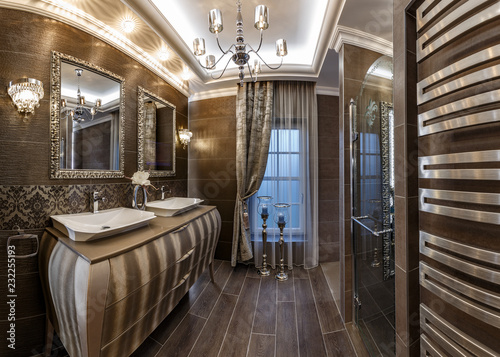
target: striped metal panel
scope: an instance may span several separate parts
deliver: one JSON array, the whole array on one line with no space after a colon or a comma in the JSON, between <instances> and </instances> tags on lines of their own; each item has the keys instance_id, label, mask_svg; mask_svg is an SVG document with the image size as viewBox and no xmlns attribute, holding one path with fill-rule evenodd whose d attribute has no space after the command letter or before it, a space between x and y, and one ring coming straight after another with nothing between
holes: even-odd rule
<instances>
[{"instance_id":1,"label":"striped metal panel","mask_svg":"<svg viewBox=\"0 0 500 357\"><path fill-rule=\"evenodd\" d=\"M418 115L419 125L426 125L428 121L441 119L440 117L459 114L463 111L473 109L485 105L500 102L500 94L497 89L463 99L446 104Z\"/></svg>"},{"instance_id":2,"label":"striped metal panel","mask_svg":"<svg viewBox=\"0 0 500 357\"><path fill-rule=\"evenodd\" d=\"M459 20L468 14L474 13L474 10L489 0L477 0L475 1L468 1L455 9L433 26L423 33L417 41L417 62L419 62L439 49L448 44L462 35L470 31L484 23L490 20L500 17L500 3L495 3L489 6L460 22Z\"/></svg>"},{"instance_id":3,"label":"striped metal panel","mask_svg":"<svg viewBox=\"0 0 500 357\"><path fill-rule=\"evenodd\" d=\"M417 30L420 30L424 26L435 18L440 14L450 5L457 0L425 0L419 7L416 12L417 22ZM434 6L431 10L427 11L430 6Z\"/></svg>"},{"instance_id":4,"label":"striped metal panel","mask_svg":"<svg viewBox=\"0 0 500 357\"><path fill-rule=\"evenodd\" d=\"M425 148L426 157L419 155L418 170L419 182L419 208L422 213L419 224L420 234L420 262L419 267L421 292L420 317L420 356L500 357L499 341L487 337L500 332L500 255L495 234L500 222L500 148L493 139L498 133L500 118L500 45L493 25L500 22L500 1L484 0L421 0L416 3L417 9L406 8L409 15L413 11L416 18L416 58L418 78L416 99L418 107L417 123L419 147ZM437 300L444 309L442 315L431 309ZM479 147L474 151L465 152L465 145ZM447 239L431 233L446 232ZM468 145L484 138L481 145ZM490 129L473 127L485 124ZM459 242L449 237L461 237ZM425 137L437 133L441 135Z\"/></svg>"},{"instance_id":5,"label":"striped metal panel","mask_svg":"<svg viewBox=\"0 0 500 357\"><path fill-rule=\"evenodd\" d=\"M453 164L456 165L472 163L500 162L500 150L490 150L486 151L468 152L441 155L427 156L418 158L419 164L419 178L430 179L450 179L473 180L500 180L500 169L492 168L479 168L469 169L465 168L443 169L432 169L433 165Z\"/></svg>"},{"instance_id":6,"label":"striped metal panel","mask_svg":"<svg viewBox=\"0 0 500 357\"><path fill-rule=\"evenodd\" d=\"M484 78L482 71L477 71L465 76L459 78L456 84L454 80L452 86L447 85L443 85L431 90L427 89L438 82L442 82L453 76L487 62L497 60L500 56L500 45L496 45L491 47L478 51L460 60L455 62L431 75L417 83L417 104L421 104L441 96L457 89L467 84L471 84L492 78ZM500 74L497 70L491 73L494 79ZM499 66L492 66L487 69L496 68ZM460 83L460 87L455 85Z\"/></svg>"},{"instance_id":7,"label":"striped metal panel","mask_svg":"<svg viewBox=\"0 0 500 357\"><path fill-rule=\"evenodd\" d=\"M424 304L420 304L420 325L423 331L426 335L421 336L424 340L422 351L427 351L433 356L447 355L442 353L441 348L452 355L465 356L499 357L500 353L494 351L466 334L455 326L446 321ZM440 347L437 347L432 340L437 342Z\"/></svg>"},{"instance_id":8,"label":"striped metal panel","mask_svg":"<svg viewBox=\"0 0 500 357\"><path fill-rule=\"evenodd\" d=\"M422 334L420 338L420 346L421 352L420 356L444 357L450 357L446 354L442 350L426 337L426 335Z\"/></svg>"},{"instance_id":9,"label":"striped metal panel","mask_svg":"<svg viewBox=\"0 0 500 357\"><path fill-rule=\"evenodd\" d=\"M488 211L488 205L500 206L500 194L495 193L440 190L427 189L419 188L419 207L420 211L466 220L492 224L500 225L500 213ZM476 210L453 207L447 205L434 203L428 203L426 199L433 199L451 202L456 202L478 204L485 205L485 210Z\"/></svg>"},{"instance_id":10,"label":"striped metal panel","mask_svg":"<svg viewBox=\"0 0 500 357\"><path fill-rule=\"evenodd\" d=\"M496 328L500 328L500 314L488 304L482 298L478 298L476 294L477 290L474 286L440 271L423 262L420 262L420 285L440 298L464 312Z\"/></svg>"},{"instance_id":11,"label":"striped metal panel","mask_svg":"<svg viewBox=\"0 0 500 357\"><path fill-rule=\"evenodd\" d=\"M474 114L462 116L431 123L419 116L418 121L418 135L423 136L440 132L484 124L496 122L500 122L500 110L490 110L486 111L482 111Z\"/></svg>"}]
</instances>

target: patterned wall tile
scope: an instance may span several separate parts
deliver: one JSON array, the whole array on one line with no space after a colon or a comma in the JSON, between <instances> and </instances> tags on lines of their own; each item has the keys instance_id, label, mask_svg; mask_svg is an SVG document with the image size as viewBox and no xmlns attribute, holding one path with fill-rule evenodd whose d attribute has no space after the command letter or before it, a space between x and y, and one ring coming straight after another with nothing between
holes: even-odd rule
<instances>
[{"instance_id":1,"label":"patterned wall tile","mask_svg":"<svg viewBox=\"0 0 500 357\"><path fill-rule=\"evenodd\" d=\"M0 230L7 231L21 229L36 229L51 226L50 216L57 214L70 214L90 211L90 196L92 192L99 191L101 196L105 198L104 202L99 203L100 209L107 209L119 207L132 207L133 186L129 183L119 184L75 185L64 186L60 185L32 186L0 186ZM154 183L155 187L159 188L163 185L172 191L165 196L187 197L187 182L183 180L170 180L168 181L158 181ZM161 198L161 190L148 189L148 200L153 201Z\"/></svg>"}]
</instances>

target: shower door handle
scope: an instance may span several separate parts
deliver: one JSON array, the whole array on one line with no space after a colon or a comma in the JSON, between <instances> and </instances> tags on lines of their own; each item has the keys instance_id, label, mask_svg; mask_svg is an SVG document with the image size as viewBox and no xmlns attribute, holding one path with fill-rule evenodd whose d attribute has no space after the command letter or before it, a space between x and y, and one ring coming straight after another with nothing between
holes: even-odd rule
<instances>
[{"instance_id":1,"label":"shower door handle","mask_svg":"<svg viewBox=\"0 0 500 357\"><path fill-rule=\"evenodd\" d=\"M372 234L377 237L378 237L383 234L392 232L394 230L391 228L380 231L374 230L370 228L359 220L369 218L369 216L360 216L356 217L352 216L351 219L358 224L367 230Z\"/></svg>"}]
</instances>

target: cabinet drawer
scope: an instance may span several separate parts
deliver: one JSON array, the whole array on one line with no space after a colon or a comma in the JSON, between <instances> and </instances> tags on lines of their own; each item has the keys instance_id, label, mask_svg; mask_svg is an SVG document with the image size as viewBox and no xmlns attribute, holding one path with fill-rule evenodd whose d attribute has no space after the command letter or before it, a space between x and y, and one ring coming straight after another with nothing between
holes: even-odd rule
<instances>
[{"instance_id":1,"label":"cabinet drawer","mask_svg":"<svg viewBox=\"0 0 500 357\"><path fill-rule=\"evenodd\" d=\"M112 340L107 342L103 342L103 347L101 351L101 356L111 357L128 355L130 351L134 351L174 308L207 267L211 258L211 254L206 254L199 263L194 266L191 272L181 278L179 284L175 287L155 305L152 305L145 315L133 324L129 324L126 330L119 334ZM113 328L111 325L105 329Z\"/></svg>"},{"instance_id":2,"label":"cabinet drawer","mask_svg":"<svg viewBox=\"0 0 500 357\"><path fill-rule=\"evenodd\" d=\"M167 234L143 246L121 255L114 257L109 260L111 273L108 294L105 306L109 306L124 298L149 282L162 272L171 267L188 252L198 244L199 238L193 234L192 222L175 231Z\"/></svg>"},{"instance_id":3,"label":"cabinet drawer","mask_svg":"<svg viewBox=\"0 0 500 357\"><path fill-rule=\"evenodd\" d=\"M186 279L187 276L191 271L206 255L211 249L210 245L212 233L209 237L199 240L199 244L189 250L172 265L154 277L147 283L135 290L125 297L107 307L104 318L103 343L108 343L119 335L131 325L135 323L145 315L151 307L155 305L172 291L179 287ZM179 232L177 239L185 239L184 234L192 234L188 228Z\"/></svg>"}]
</instances>

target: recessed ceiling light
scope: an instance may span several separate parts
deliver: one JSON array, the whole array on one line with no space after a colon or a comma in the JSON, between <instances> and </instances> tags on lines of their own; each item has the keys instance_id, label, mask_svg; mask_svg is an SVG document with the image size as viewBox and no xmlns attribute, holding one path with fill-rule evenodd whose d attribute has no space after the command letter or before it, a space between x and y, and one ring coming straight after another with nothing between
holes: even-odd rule
<instances>
[{"instance_id":1,"label":"recessed ceiling light","mask_svg":"<svg viewBox=\"0 0 500 357\"><path fill-rule=\"evenodd\" d=\"M124 32L129 33L133 31L136 27L136 21L135 19L130 17L125 17L127 18L123 18L120 25L121 25L121 28Z\"/></svg>"},{"instance_id":2,"label":"recessed ceiling light","mask_svg":"<svg viewBox=\"0 0 500 357\"><path fill-rule=\"evenodd\" d=\"M181 76L184 81L188 81L191 77L191 73L189 69L190 68L185 67L181 75Z\"/></svg>"},{"instance_id":3,"label":"recessed ceiling light","mask_svg":"<svg viewBox=\"0 0 500 357\"><path fill-rule=\"evenodd\" d=\"M166 61L170 56L170 55L167 48L166 47L162 47L158 52L158 58L162 61Z\"/></svg>"}]
</instances>

